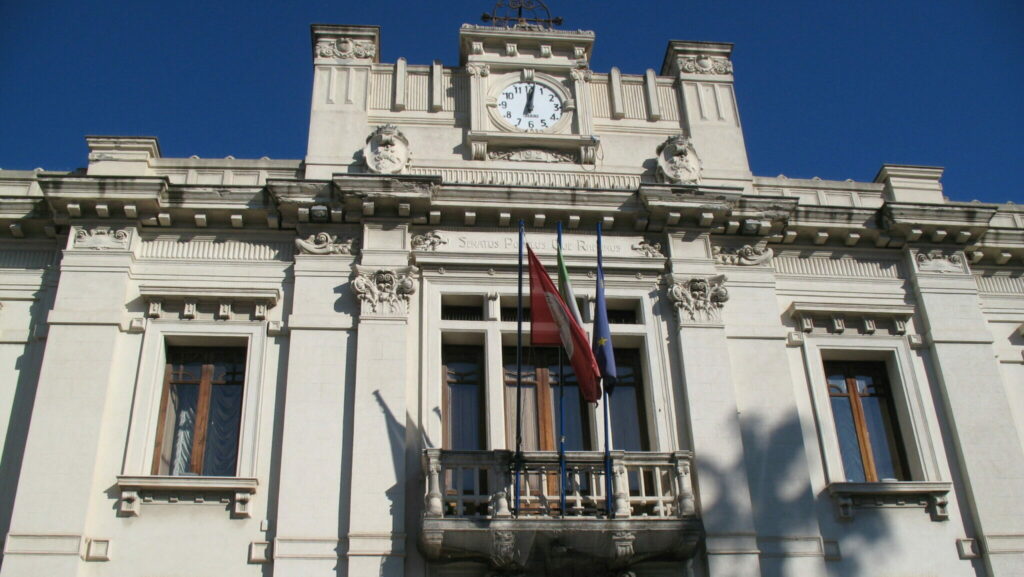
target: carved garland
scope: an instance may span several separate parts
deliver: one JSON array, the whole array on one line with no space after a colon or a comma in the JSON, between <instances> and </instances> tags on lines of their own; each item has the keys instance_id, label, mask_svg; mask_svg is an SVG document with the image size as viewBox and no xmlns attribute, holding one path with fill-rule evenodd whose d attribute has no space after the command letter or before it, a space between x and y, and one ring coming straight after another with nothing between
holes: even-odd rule
<instances>
[{"instance_id":1,"label":"carved garland","mask_svg":"<svg viewBox=\"0 0 1024 577\"><path fill-rule=\"evenodd\" d=\"M337 235L332 235L325 232L321 232L304 239L295 239L295 245L301 254L324 255L347 255L354 254L355 248L355 239L350 237L345 238L339 242Z\"/></svg>"},{"instance_id":2,"label":"carved garland","mask_svg":"<svg viewBox=\"0 0 1024 577\"><path fill-rule=\"evenodd\" d=\"M670 285L667 291L669 299L673 302L680 316L680 321L720 321L721 315L721 310L729 299L728 291L724 285L727 278L723 275L718 275L706 278L695 278Z\"/></svg>"}]
</instances>

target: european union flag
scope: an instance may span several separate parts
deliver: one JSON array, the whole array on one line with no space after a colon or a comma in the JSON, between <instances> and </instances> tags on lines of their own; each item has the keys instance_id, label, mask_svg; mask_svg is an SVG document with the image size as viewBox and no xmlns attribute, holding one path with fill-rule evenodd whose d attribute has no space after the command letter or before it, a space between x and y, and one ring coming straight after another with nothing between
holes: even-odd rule
<instances>
[{"instance_id":1,"label":"european union flag","mask_svg":"<svg viewBox=\"0 0 1024 577\"><path fill-rule=\"evenodd\" d=\"M598 246L595 314L592 346L602 379L605 393L611 394L617 381L617 372L611 338L605 295L605 283L602 260L601 235L601 226L598 222L597 234Z\"/></svg>"}]
</instances>

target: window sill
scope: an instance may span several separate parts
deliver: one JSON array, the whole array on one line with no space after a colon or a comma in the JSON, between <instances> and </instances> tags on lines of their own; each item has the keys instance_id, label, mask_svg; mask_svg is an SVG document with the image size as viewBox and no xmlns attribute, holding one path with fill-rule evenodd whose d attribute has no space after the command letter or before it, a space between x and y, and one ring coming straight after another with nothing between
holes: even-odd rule
<instances>
[{"instance_id":1,"label":"window sill","mask_svg":"<svg viewBox=\"0 0 1024 577\"><path fill-rule=\"evenodd\" d=\"M950 482L895 481L858 483L849 482L833 483L828 486L828 491L837 505L839 518L846 520L853 519L855 508L909 507L922 507L928 509L934 521L948 520L948 493L953 489Z\"/></svg>"},{"instance_id":2,"label":"window sill","mask_svg":"<svg viewBox=\"0 0 1024 577\"><path fill-rule=\"evenodd\" d=\"M196 503L206 503L210 502L230 504L231 516L237 518L247 518L251 516L250 501L259 483L255 478L186 476L117 476L117 486L121 492L119 511L122 516L139 516L142 503L162 502L175 503L190 501ZM213 495L219 498L209 500L206 495ZM185 499L181 498L182 493L186 495Z\"/></svg>"}]
</instances>

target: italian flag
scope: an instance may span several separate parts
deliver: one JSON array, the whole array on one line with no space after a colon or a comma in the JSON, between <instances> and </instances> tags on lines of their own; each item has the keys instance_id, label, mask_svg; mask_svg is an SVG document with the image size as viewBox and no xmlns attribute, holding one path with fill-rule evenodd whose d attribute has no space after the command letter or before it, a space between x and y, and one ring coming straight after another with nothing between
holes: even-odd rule
<instances>
[{"instance_id":1,"label":"italian flag","mask_svg":"<svg viewBox=\"0 0 1024 577\"><path fill-rule=\"evenodd\" d=\"M557 289L531 248L527 246L529 264L530 286L531 344L535 346L562 346L568 355L576 377L580 391L585 400L589 402L596 402L600 396L599 380L600 371L584 330L560 295Z\"/></svg>"}]
</instances>

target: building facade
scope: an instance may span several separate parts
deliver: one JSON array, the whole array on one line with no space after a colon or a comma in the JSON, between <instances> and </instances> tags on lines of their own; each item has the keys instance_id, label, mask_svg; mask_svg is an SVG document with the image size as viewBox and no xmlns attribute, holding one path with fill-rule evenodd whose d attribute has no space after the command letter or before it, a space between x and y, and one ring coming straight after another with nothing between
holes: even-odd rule
<instances>
[{"instance_id":1,"label":"building facade","mask_svg":"<svg viewBox=\"0 0 1024 577\"><path fill-rule=\"evenodd\" d=\"M415 576L538 575L835 576L880 575L1009 576L1024 574L1024 210L1018 206L951 202L943 198L939 167L884 165L872 183L752 176L738 116L730 44L671 41L660 69L637 75L589 68L594 33L537 26L463 26L458 66L381 63L378 27L317 25L311 29L314 78L307 154L303 160L164 158L155 138L90 136L88 168L75 172L0 171L0 412L5 435L0 470L0 522L4 535L1 576ZM521 391L516 389L518 222L552 273L558 222L564 226L564 252L587 330L593 327L597 225L603 226L604 266L619 382L610 399L611 475L605 476L603 406L582 402L570 370L559 371L556 349L526 346ZM516 414L520 414L523 453L516 459ZM558 447L564 433L566 473L561 475Z\"/></svg>"}]
</instances>

